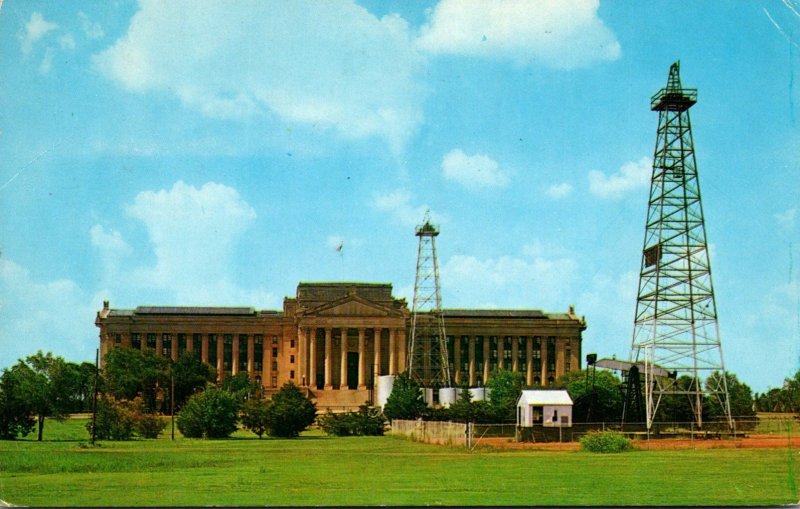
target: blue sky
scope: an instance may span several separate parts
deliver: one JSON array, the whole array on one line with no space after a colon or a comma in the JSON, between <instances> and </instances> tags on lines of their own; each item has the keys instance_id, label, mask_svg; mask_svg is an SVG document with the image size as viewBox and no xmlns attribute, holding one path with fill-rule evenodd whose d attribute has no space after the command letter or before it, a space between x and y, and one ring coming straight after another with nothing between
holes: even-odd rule
<instances>
[{"instance_id":1,"label":"blue sky","mask_svg":"<svg viewBox=\"0 0 800 509\"><path fill-rule=\"evenodd\" d=\"M800 367L800 236L798 232L800 141L800 1L717 2L467 1L261 2L157 1L65 2L4 0L0 18L0 367L42 348L76 361L93 359L98 337L93 318L105 299L118 309L145 305L244 305L277 310L302 280L393 282L396 296L412 297L417 245L414 229L428 209L442 230L437 240L444 307L531 308L563 313L571 305L588 320L583 352L628 357L657 115L649 110L649 97L665 84L670 63L680 59L684 86L699 88L699 101L691 113L726 366L759 392L776 386Z\"/></svg>"}]
</instances>

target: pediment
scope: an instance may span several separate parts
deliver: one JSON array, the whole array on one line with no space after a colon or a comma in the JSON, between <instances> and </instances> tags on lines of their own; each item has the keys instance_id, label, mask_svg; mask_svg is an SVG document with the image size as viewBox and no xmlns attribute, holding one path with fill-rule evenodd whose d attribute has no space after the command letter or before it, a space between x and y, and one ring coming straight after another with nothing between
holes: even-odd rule
<instances>
[{"instance_id":1,"label":"pediment","mask_svg":"<svg viewBox=\"0 0 800 509\"><path fill-rule=\"evenodd\" d=\"M366 300L355 296L349 296L345 298L316 308L308 309L303 313L306 316L337 317L384 317L397 314L392 309Z\"/></svg>"}]
</instances>

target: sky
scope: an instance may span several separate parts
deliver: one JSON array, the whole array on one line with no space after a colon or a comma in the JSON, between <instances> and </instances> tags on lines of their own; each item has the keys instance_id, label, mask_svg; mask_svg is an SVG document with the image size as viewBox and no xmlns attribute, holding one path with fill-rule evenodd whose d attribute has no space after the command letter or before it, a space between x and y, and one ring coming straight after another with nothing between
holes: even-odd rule
<instances>
[{"instance_id":1,"label":"sky","mask_svg":"<svg viewBox=\"0 0 800 509\"><path fill-rule=\"evenodd\" d=\"M239 305L278 310L300 281L392 282L395 296L412 300L418 244L413 231L428 210L441 231L436 241L444 308L523 308L565 313L571 304L587 321L582 352L629 358L657 116L649 110L650 97L665 85L670 64L680 60L683 85L700 91L691 116L725 365L758 393L777 386L800 368L800 64L800 0L721 2L528 0L352 1L151 1L67 2L4 0L0 12L0 368L40 349L74 361L93 360L99 337L93 320L105 299L116 309L148 305Z\"/></svg>"}]
</instances>

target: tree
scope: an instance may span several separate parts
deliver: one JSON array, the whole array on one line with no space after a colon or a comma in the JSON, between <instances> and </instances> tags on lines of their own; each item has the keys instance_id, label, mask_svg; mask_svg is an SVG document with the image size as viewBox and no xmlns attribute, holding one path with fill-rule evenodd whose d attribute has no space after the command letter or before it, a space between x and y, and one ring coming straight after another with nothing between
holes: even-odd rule
<instances>
[{"instance_id":1,"label":"tree","mask_svg":"<svg viewBox=\"0 0 800 509\"><path fill-rule=\"evenodd\" d=\"M415 381L411 379L408 373L404 372L397 376L394 382L391 394L389 396L383 410L385 417L390 420L401 419L416 419L422 416L426 406L421 393L420 387Z\"/></svg>"},{"instance_id":2,"label":"tree","mask_svg":"<svg viewBox=\"0 0 800 509\"><path fill-rule=\"evenodd\" d=\"M178 428L184 436L191 438L226 438L237 429L238 413L238 404L234 396L227 392L218 389L212 386L203 391L190 397L179 414L177 420Z\"/></svg>"},{"instance_id":3,"label":"tree","mask_svg":"<svg viewBox=\"0 0 800 509\"><path fill-rule=\"evenodd\" d=\"M172 367L174 377L175 409L180 409L185 403L191 395L202 389L209 383L214 381L216 377L216 373L213 367L208 364L201 361L199 355L195 352L183 352Z\"/></svg>"},{"instance_id":4,"label":"tree","mask_svg":"<svg viewBox=\"0 0 800 509\"><path fill-rule=\"evenodd\" d=\"M251 381L247 373L241 372L234 375L225 377L221 384L221 389L234 395L240 404L260 391L260 385Z\"/></svg>"},{"instance_id":5,"label":"tree","mask_svg":"<svg viewBox=\"0 0 800 509\"><path fill-rule=\"evenodd\" d=\"M565 373L558 379L557 386L565 388L573 401L573 421L578 422L615 422L621 420L623 403L623 398L620 389L620 380L612 372L605 370L582 370Z\"/></svg>"},{"instance_id":6,"label":"tree","mask_svg":"<svg viewBox=\"0 0 800 509\"><path fill-rule=\"evenodd\" d=\"M269 423L271 402L260 398L251 398L243 403L241 413L241 421L244 427L248 429L257 435L261 439L263 434L268 430Z\"/></svg>"},{"instance_id":7,"label":"tree","mask_svg":"<svg viewBox=\"0 0 800 509\"><path fill-rule=\"evenodd\" d=\"M754 401L751 389L747 384L740 382L735 374L726 371L725 376L727 388L729 404L732 417L755 417L755 412L753 408ZM706 419L720 419L725 417L725 413L720 402L717 398L712 396L706 399L703 408L703 413ZM720 373L715 371L710 375L706 381L706 388L720 386Z\"/></svg>"},{"instance_id":8,"label":"tree","mask_svg":"<svg viewBox=\"0 0 800 509\"><path fill-rule=\"evenodd\" d=\"M104 378L106 391L118 399L132 400L139 395L143 397L146 409L151 412L158 409L158 401L159 389L165 389L169 387L170 380L169 373L170 360L164 357L158 356L150 350L143 351L127 348L115 348L107 353L104 362Z\"/></svg>"},{"instance_id":9,"label":"tree","mask_svg":"<svg viewBox=\"0 0 800 509\"><path fill-rule=\"evenodd\" d=\"M490 395L489 401L496 419L500 422L514 422L516 418L516 406L525 383L524 377L521 373L517 373L504 369L497 369L492 375L486 385L487 391Z\"/></svg>"},{"instance_id":10,"label":"tree","mask_svg":"<svg viewBox=\"0 0 800 509\"><path fill-rule=\"evenodd\" d=\"M20 370L10 369L4 369L0 378L0 439L11 440L17 437L26 435L34 429L35 421L32 416L33 410L30 403L22 393L22 383Z\"/></svg>"},{"instance_id":11,"label":"tree","mask_svg":"<svg viewBox=\"0 0 800 509\"><path fill-rule=\"evenodd\" d=\"M19 398L28 402L31 415L36 418L38 425L38 441L42 440L45 418L50 417L59 420L63 419L69 411L76 391L77 380L73 370L69 369L66 362L60 357L54 357L49 351L46 355L39 351L34 355L25 358L10 369L16 372L18 384Z\"/></svg>"},{"instance_id":12,"label":"tree","mask_svg":"<svg viewBox=\"0 0 800 509\"><path fill-rule=\"evenodd\" d=\"M316 417L316 405L302 393L300 389L292 383L287 383L272 398L268 410L268 433L272 436L287 438L296 438L304 430L313 423Z\"/></svg>"},{"instance_id":13,"label":"tree","mask_svg":"<svg viewBox=\"0 0 800 509\"><path fill-rule=\"evenodd\" d=\"M689 423L695 420L694 412L692 408L693 402L692 400L693 396L688 394L667 394L663 395L659 404L655 417L655 421L664 422ZM675 386L677 390L688 391L692 386L694 382L693 376L683 375L676 379Z\"/></svg>"},{"instance_id":14,"label":"tree","mask_svg":"<svg viewBox=\"0 0 800 509\"><path fill-rule=\"evenodd\" d=\"M335 414L330 411L320 418L320 426L326 434L337 436L382 436L384 433L386 421L379 408L375 408L362 405L357 412L348 412Z\"/></svg>"}]
</instances>

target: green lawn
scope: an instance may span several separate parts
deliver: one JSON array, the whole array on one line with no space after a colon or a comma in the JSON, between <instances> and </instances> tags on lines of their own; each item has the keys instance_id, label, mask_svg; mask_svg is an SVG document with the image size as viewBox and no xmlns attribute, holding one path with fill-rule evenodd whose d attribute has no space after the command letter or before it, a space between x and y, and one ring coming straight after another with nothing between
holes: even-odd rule
<instances>
[{"instance_id":1,"label":"green lawn","mask_svg":"<svg viewBox=\"0 0 800 509\"><path fill-rule=\"evenodd\" d=\"M638 451L617 455L598 455L580 452L500 451L485 450L474 452L416 443L392 437L329 438L313 432L296 440L259 439L242 431L231 440L207 441L180 438L170 441L168 432L158 440L102 443L99 447L87 447L84 420L47 423L44 443L27 440L0 443L0 499L17 505L144 505L438 505L778 505L798 502L798 451L786 449L763 450L737 449L661 451Z\"/></svg>"}]
</instances>

